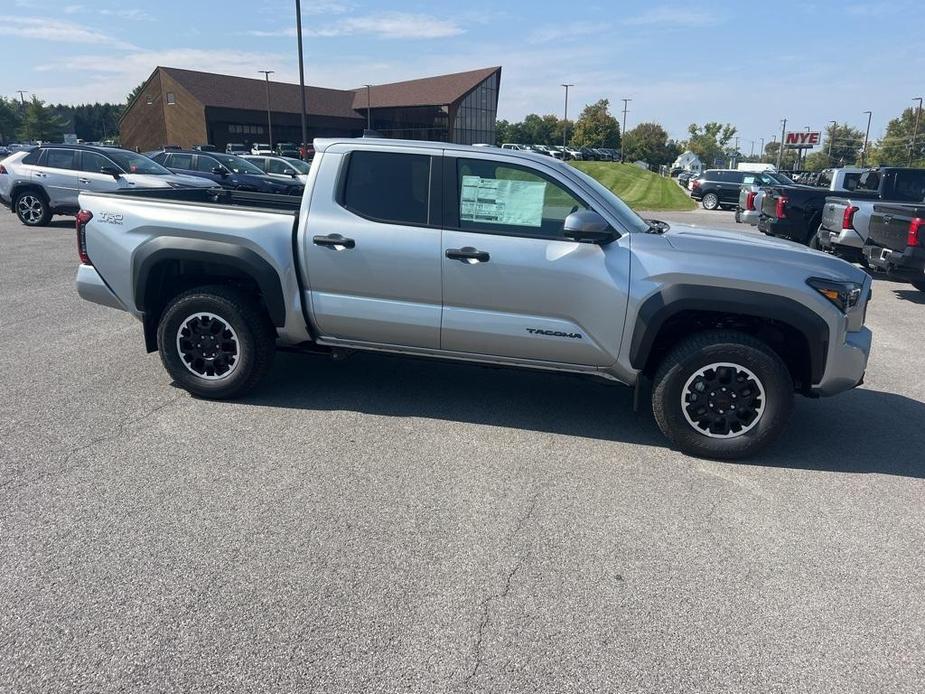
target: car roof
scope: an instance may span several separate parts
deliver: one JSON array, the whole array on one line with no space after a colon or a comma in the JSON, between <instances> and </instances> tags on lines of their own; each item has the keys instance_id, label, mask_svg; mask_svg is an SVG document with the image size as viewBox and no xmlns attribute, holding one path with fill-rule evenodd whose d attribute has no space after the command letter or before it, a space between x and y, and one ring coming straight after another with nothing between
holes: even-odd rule
<instances>
[{"instance_id":1,"label":"car roof","mask_svg":"<svg viewBox=\"0 0 925 694\"><path fill-rule=\"evenodd\" d=\"M121 152L127 152L135 154L134 150L130 150L126 148L113 146L95 145L67 144L61 143L48 143L36 147L42 149L65 149L86 151Z\"/></svg>"}]
</instances>

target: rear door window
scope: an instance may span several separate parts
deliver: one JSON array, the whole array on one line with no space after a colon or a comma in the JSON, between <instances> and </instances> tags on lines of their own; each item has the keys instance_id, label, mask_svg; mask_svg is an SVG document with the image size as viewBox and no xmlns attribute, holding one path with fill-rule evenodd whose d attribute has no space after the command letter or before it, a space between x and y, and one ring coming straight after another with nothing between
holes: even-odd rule
<instances>
[{"instance_id":1,"label":"rear door window","mask_svg":"<svg viewBox=\"0 0 925 694\"><path fill-rule=\"evenodd\" d=\"M361 216L377 221L395 224L418 225L429 225L429 198L431 159L428 155L367 151L354 151L350 156L341 199L342 205L347 209Z\"/></svg>"},{"instance_id":2,"label":"rear door window","mask_svg":"<svg viewBox=\"0 0 925 694\"><path fill-rule=\"evenodd\" d=\"M171 153L168 156L166 167L186 170L192 170L192 155L188 154Z\"/></svg>"},{"instance_id":3,"label":"rear door window","mask_svg":"<svg viewBox=\"0 0 925 694\"><path fill-rule=\"evenodd\" d=\"M218 168L220 165L218 161L214 158L202 155L198 155L197 159L196 170L201 172L212 173L213 169Z\"/></svg>"},{"instance_id":4,"label":"rear door window","mask_svg":"<svg viewBox=\"0 0 925 694\"><path fill-rule=\"evenodd\" d=\"M288 175L294 172L289 165L282 161L275 159L269 159L266 163L266 171L271 174L277 174Z\"/></svg>"},{"instance_id":5,"label":"rear door window","mask_svg":"<svg viewBox=\"0 0 925 694\"><path fill-rule=\"evenodd\" d=\"M48 149L44 165L50 168L71 170L75 169L75 151L68 149Z\"/></svg>"},{"instance_id":6,"label":"rear door window","mask_svg":"<svg viewBox=\"0 0 925 694\"><path fill-rule=\"evenodd\" d=\"M80 171L91 173L100 173L102 168L106 166L114 167L113 163L98 153L84 150L81 154Z\"/></svg>"}]
</instances>

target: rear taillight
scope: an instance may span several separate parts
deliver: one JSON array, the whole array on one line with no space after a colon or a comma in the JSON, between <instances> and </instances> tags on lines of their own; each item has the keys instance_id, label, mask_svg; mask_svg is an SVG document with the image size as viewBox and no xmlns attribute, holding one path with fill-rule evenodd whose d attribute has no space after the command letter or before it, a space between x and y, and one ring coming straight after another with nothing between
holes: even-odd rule
<instances>
[{"instance_id":1,"label":"rear taillight","mask_svg":"<svg viewBox=\"0 0 925 694\"><path fill-rule=\"evenodd\" d=\"M907 238L907 245L912 247L919 246L921 241L923 240L923 236L920 232L925 225L925 219L921 218L913 218L910 223Z\"/></svg>"},{"instance_id":2,"label":"rear taillight","mask_svg":"<svg viewBox=\"0 0 925 694\"><path fill-rule=\"evenodd\" d=\"M845 230L853 229L853 220L855 213L860 209L855 206L850 206L845 209L843 214L843 218L842 229Z\"/></svg>"},{"instance_id":3,"label":"rear taillight","mask_svg":"<svg viewBox=\"0 0 925 694\"><path fill-rule=\"evenodd\" d=\"M790 200L785 196L781 196L776 199L776 218L779 220L786 218L786 206Z\"/></svg>"},{"instance_id":4,"label":"rear taillight","mask_svg":"<svg viewBox=\"0 0 925 694\"><path fill-rule=\"evenodd\" d=\"M747 192L746 203L746 211L753 211L756 209L754 204L756 195L756 192Z\"/></svg>"},{"instance_id":5,"label":"rear taillight","mask_svg":"<svg viewBox=\"0 0 925 694\"><path fill-rule=\"evenodd\" d=\"M8 170L1 164L0 165L0 175L8 174Z\"/></svg>"},{"instance_id":6,"label":"rear taillight","mask_svg":"<svg viewBox=\"0 0 925 694\"><path fill-rule=\"evenodd\" d=\"M697 179L694 179L691 183L691 187L694 188L698 188L701 186L701 182Z\"/></svg>"},{"instance_id":7,"label":"rear taillight","mask_svg":"<svg viewBox=\"0 0 925 694\"><path fill-rule=\"evenodd\" d=\"M77 245L79 258L82 264L92 266L92 263L87 252L86 241L86 225L93 217L92 213L87 210L80 210L76 216Z\"/></svg>"}]
</instances>

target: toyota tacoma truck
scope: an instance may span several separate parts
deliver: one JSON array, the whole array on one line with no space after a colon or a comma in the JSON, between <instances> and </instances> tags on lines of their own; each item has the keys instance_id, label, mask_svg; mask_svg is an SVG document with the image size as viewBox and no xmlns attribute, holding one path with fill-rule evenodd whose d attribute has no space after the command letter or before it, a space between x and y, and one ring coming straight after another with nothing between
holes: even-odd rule
<instances>
[{"instance_id":1,"label":"toyota tacoma truck","mask_svg":"<svg viewBox=\"0 0 925 694\"><path fill-rule=\"evenodd\" d=\"M649 397L658 426L676 447L693 455L736 459L753 453L782 433L795 395L829 396L857 386L864 376L872 335L864 325L871 280L865 272L839 259L784 241L644 220L598 181L553 158L509 150L375 138L318 140L303 199L237 191L137 191L132 194L81 194L77 228L77 291L85 299L127 311L141 321L147 351L158 351L172 380L200 398L230 398L249 392L268 371L276 348L329 353L334 359L365 350L588 375L635 387L637 405Z\"/></svg>"},{"instance_id":2,"label":"toyota tacoma truck","mask_svg":"<svg viewBox=\"0 0 925 694\"><path fill-rule=\"evenodd\" d=\"M912 205L892 204L878 204L873 207L870 221L869 236L863 250L866 261L873 270L885 273L893 279L908 282L920 291L925 292L925 204Z\"/></svg>"}]
</instances>

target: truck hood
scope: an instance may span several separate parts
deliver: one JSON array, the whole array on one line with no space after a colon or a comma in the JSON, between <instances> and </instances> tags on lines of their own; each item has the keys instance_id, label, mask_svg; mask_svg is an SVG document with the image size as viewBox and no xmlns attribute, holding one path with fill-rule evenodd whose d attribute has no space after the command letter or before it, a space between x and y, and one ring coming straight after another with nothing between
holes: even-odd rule
<instances>
[{"instance_id":1,"label":"truck hood","mask_svg":"<svg viewBox=\"0 0 925 694\"><path fill-rule=\"evenodd\" d=\"M709 256L718 260L723 259L731 260L736 258L753 262L758 261L770 264L784 264L801 267L807 275L836 280L847 280L863 283L867 276L864 271L847 262L829 254L812 250L805 246L794 242L749 232L737 232L717 230L680 224L672 224L670 230L664 235L670 246L687 253Z\"/></svg>"}]
</instances>

